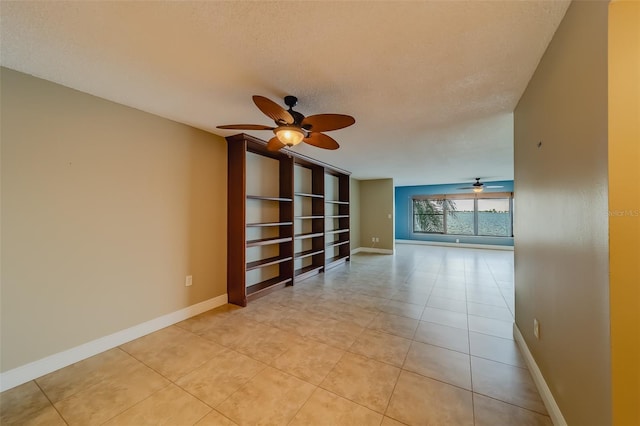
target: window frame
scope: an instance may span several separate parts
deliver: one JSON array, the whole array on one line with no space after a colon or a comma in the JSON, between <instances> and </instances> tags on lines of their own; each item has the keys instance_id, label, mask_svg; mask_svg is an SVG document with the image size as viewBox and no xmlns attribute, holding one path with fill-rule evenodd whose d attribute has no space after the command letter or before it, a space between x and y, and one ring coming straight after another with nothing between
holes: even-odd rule
<instances>
[{"instance_id":1,"label":"window frame","mask_svg":"<svg viewBox=\"0 0 640 426\"><path fill-rule=\"evenodd\" d=\"M513 216L514 196L514 192L492 192L486 193L449 194L415 195L410 198L411 230L412 234L425 235L445 235L465 237L498 238L513 238ZM415 200L473 200L474 209L473 220L473 234L461 234L449 233L447 227L447 204L443 203L442 215L443 219L443 232L421 231L416 230ZM508 235L499 236L495 235L479 235L479 221L478 200L482 199L508 199L509 203L509 226Z\"/></svg>"}]
</instances>

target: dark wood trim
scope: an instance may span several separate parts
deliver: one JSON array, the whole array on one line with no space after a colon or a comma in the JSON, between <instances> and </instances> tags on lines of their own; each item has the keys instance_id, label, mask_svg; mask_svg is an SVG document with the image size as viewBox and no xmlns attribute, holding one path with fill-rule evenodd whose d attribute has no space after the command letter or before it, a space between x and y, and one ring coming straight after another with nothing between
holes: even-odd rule
<instances>
[{"instance_id":1,"label":"dark wood trim","mask_svg":"<svg viewBox=\"0 0 640 426\"><path fill-rule=\"evenodd\" d=\"M228 146L228 162L227 215L228 219L227 230L227 286L228 302L241 306L246 306L247 302L245 284L245 247L246 231L244 222L246 214L246 142L241 139L229 141Z\"/></svg>"},{"instance_id":2,"label":"dark wood trim","mask_svg":"<svg viewBox=\"0 0 640 426\"><path fill-rule=\"evenodd\" d=\"M313 249L309 250L306 250L295 254L296 259L301 259L310 256L312 256L324 253L324 249L316 250L317 249Z\"/></svg>"},{"instance_id":3,"label":"dark wood trim","mask_svg":"<svg viewBox=\"0 0 640 426\"><path fill-rule=\"evenodd\" d=\"M266 222L264 223L247 223L246 226L249 227L265 227L284 226L291 225L294 223L292 222Z\"/></svg>"},{"instance_id":4,"label":"dark wood trim","mask_svg":"<svg viewBox=\"0 0 640 426\"><path fill-rule=\"evenodd\" d=\"M274 237L272 238L268 238L252 240L246 241L246 247L252 247L269 245L276 244L284 243L292 241L292 237Z\"/></svg>"},{"instance_id":5,"label":"dark wood trim","mask_svg":"<svg viewBox=\"0 0 640 426\"><path fill-rule=\"evenodd\" d=\"M298 234L293 237L296 239L306 239L311 238L322 237L324 234L321 232L317 233L314 233Z\"/></svg>"},{"instance_id":6,"label":"dark wood trim","mask_svg":"<svg viewBox=\"0 0 640 426\"><path fill-rule=\"evenodd\" d=\"M273 265L292 260L292 257L287 257L276 256L268 258L263 259L256 261L246 263L246 271L252 270Z\"/></svg>"}]
</instances>

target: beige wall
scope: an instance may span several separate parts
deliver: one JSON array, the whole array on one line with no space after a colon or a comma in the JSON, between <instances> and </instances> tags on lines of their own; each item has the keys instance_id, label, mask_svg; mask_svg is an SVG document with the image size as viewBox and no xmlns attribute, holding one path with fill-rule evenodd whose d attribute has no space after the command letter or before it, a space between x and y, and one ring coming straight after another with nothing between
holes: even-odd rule
<instances>
[{"instance_id":1,"label":"beige wall","mask_svg":"<svg viewBox=\"0 0 640 426\"><path fill-rule=\"evenodd\" d=\"M514 113L515 153L515 262L516 322L568 424L604 426L611 423L611 403L609 338L607 173L607 2L573 1L521 99ZM540 340L533 336L533 318L540 321Z\"/></svg>"},{"instance_id":2,"label":"beige wall","mask_svg":"<svg viewBox=\"0 0 640 426\"><path fill-rule=\"evenodd\" d=\"M610 284L611 338L613 417L615 425L640 425L640 330L640 253L640 192L638 188L640 177L640 2L628 0L611 2L609 9L609 182Z\"/></svg>"},{"instance_id":3,"label":"beige wall","mask_svg":"<svg viewBox=\"0 0 640 426\"><path fill-rule=\"evenodd\" d=\"M1 72L2 213L1 292L2 372L14 368L191 305L226 293L226 143L217 136L3 68ZM187 274L193 275L193 286L188 288L184 284Z\"/></svg>"},{"instance_id":4,"label":"beige wall","mask_svg":"<svg viewBox=\"0 0 640 426\"><path fill-rule=\"evenodd\" d=\"M350 249L352 250L361 247L360 232L360 181L350 177L350 203L349 207L350 219Z\"/></svg>"},{"instance_id":5,"label":"beige wall","mask_svg":"<svg viewBox=\"0 0 640 426\"><path fill-rule=\"evenodd\" d=\"M378 179L374 180L360 180L360 235L361 247L371 247L381 249L390 250L394 250L394 222L393 218L394 206L394 188L392 179ZM379 243L371 243L371 237L379 237Z\"/></svg>"}]
</instances>

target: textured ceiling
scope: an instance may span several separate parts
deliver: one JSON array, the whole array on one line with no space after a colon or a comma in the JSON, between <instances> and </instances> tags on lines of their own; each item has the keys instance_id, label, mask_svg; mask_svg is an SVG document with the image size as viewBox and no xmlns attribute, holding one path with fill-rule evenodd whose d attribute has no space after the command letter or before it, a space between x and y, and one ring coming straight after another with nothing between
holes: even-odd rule
<instances>
[{"instance_id":1,"label":"textured ceiling","mask_svg":"<svg viewBox=\"0 0 640 426\"><path fill-rule=\"evenodd\" d=\"M354 172L353 176L360 179L393 177L396 185L462 182L478 176L492 180L513 179L513 110L569 5L569 1L506 1L342 2L245 2L191 1L179 2L0 2L1 65L224 136L235 132L215 130L216 125L242 123L273 124L254 107L250 97L257 93L281 103L285 94L299 97L298 111L304 114L345 113L357 118L354 127L327 133L342 145L339 151L327 151L308 146L296 147L302 153ZM273 135L264 131L249 133L267 140Z\"/></svg>"}]
</instances>

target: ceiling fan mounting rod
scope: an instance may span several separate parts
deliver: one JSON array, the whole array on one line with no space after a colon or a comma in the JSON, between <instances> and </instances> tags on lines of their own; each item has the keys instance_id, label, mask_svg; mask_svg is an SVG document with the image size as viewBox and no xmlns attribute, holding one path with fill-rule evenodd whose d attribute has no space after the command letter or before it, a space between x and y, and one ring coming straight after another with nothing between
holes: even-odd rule
<instances>
[{"instance_id":1,"label":"ceiling fan mounting rod","mask_svg":"<svg viewBox=\"0 0 640 426\"><path fill-rule=\"evenodd\" d=\"M296 106L298 101L297 97L289 95L287 96L285 96L284 101L287 106L291 109L295 106Z\"/></svg>"}]
</instances>

